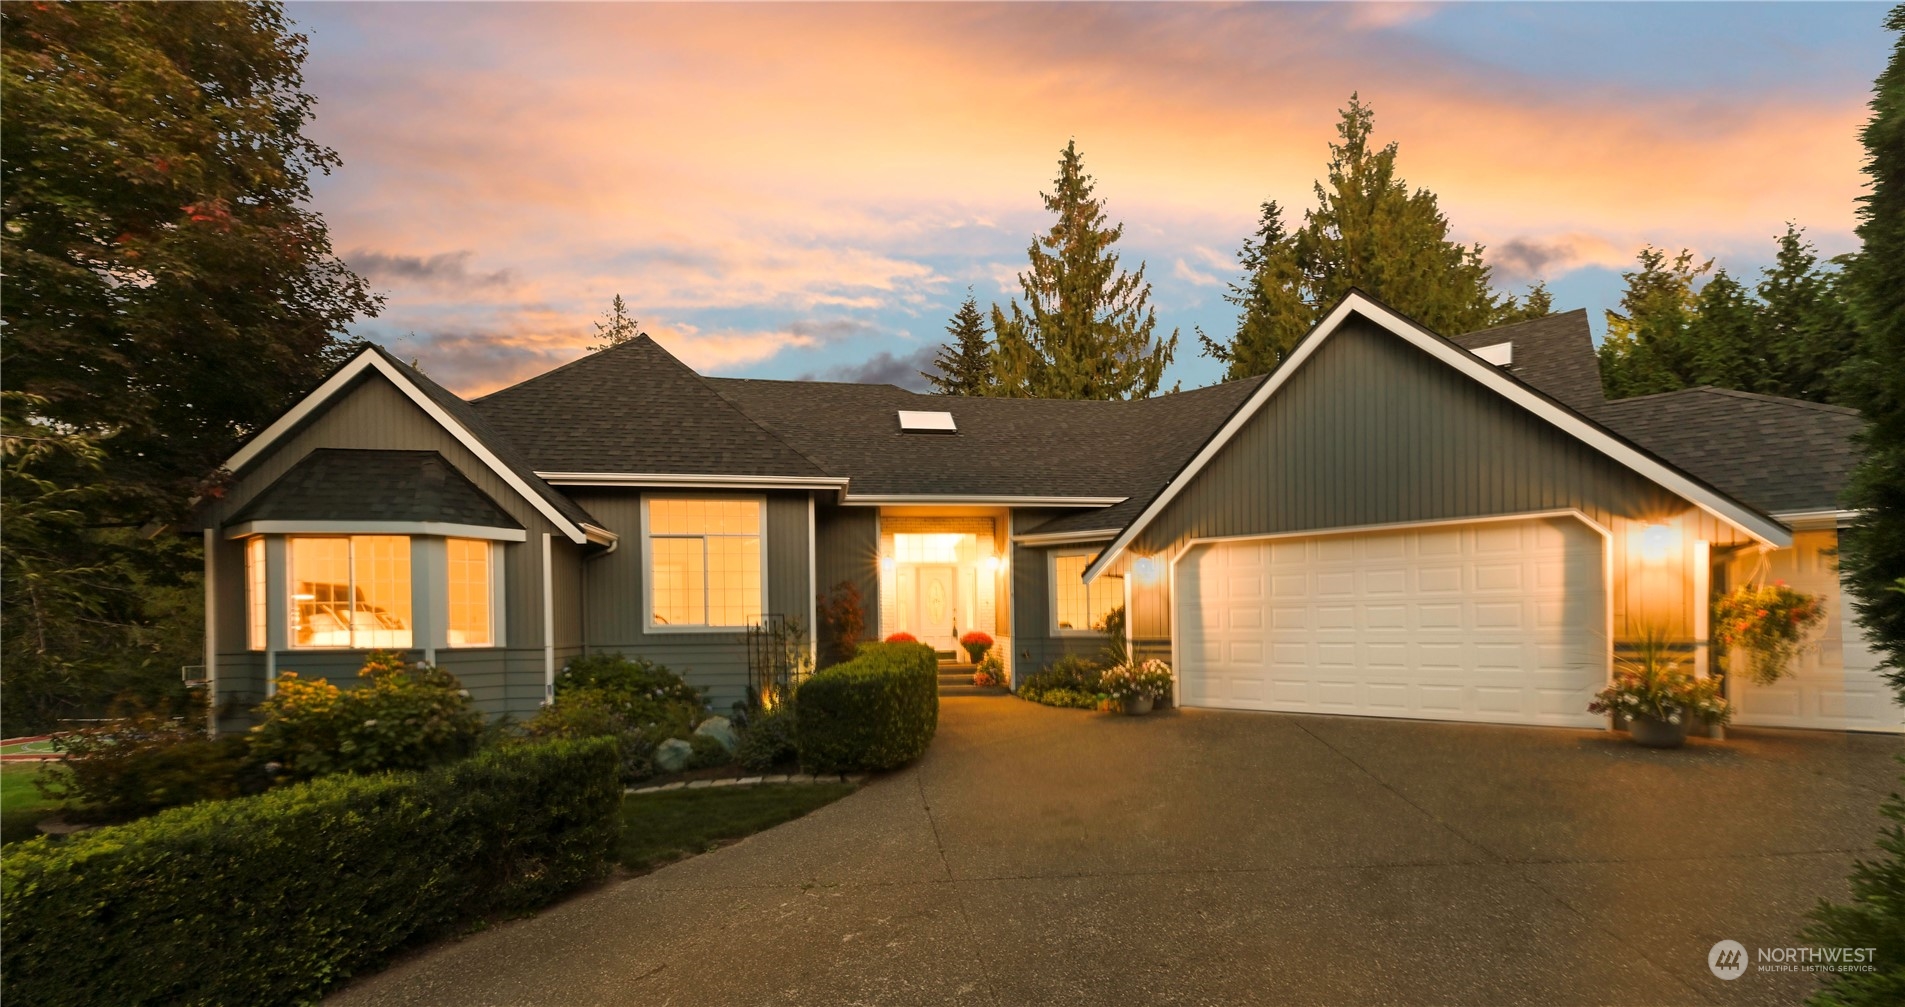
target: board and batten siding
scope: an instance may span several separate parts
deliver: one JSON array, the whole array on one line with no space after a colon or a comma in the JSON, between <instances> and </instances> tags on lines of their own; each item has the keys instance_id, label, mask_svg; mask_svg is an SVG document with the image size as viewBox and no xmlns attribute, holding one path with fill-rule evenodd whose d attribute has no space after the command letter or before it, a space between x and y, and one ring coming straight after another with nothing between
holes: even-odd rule
<instances>
[{"instance_id":1,"label":"board and batten siding","mask_svg":"<svg viewBox=\"0 0 1905 1007\"><path fill-rule=\"evenodd\" d=\"M1192 539L1275 534L1575 509L1611 531L1617 632L1625 631L1627 538L1649 524L1671 524L1686 538L1727 546L1751 541L1746 535L1367 320L1353 316L1288 380L1130 544L1129 553L1171 559ZM1685 632L1691 597L1668 613L1655 606L1648 616L1667 620L1670 631Z\"/></svg>"},{"instance_id":2,"label":"board and batten siding","mask_svg":"<svg viewBox=\"0 0 1905 1007\"><path fill-rule=\"evenodd\" d=\"M1013 632L1011 639L1015 659L1012 670L1015 682L1040 671L1066 655L1097 659L1106 648L1106 637L1095 634L1058 634L1052 630L1052 590L1050 557L1057 552L1085 552L1093 554L1108 543L1089 543L1058 547L1035 547L1013 542L1011 553L1011 604ZM1012 525L1013 534L1024 534L1055 518L1076 512L1072 510L1014 509ZM1115 562L1106 573L1128 576L1129 555Z\"/></svg>"},{"instance_id":3,"label":"board and batten siding","mask_svg":"<svg viewBox=\"0 0 1905 1007\"><path fill-rule=\"evenodd\" d=\"M825 595L843 581L853 584L860 596L863 619L862 642L877 639L880 625L879 547L880 543L878 508L817 504L815 516L816 542L815 555L817 592ZM827 651L824 645L821 650L823 661Z\"/></svg>"},{"instance_id":4,"label":"board and batten siding","mask_svg":"<svg viewBox=\"0 0 1905 1007\"><path fill-rule=\"evenodd\" d=\"M542 538L550 533L555 580L556 648L558 660L581 650L580 566L582 553L535 508L381 374L371 371L234 478L222 498L203 509L200 526L215 529L216 653L221 730L242 730L249 722L248 709L266 696L267 655L247 649L244 543L224 539L223 523L315 449L435 450L527 530L526 542L504 544L503 571L506 648L439 649L438 663L459 676L486 715L532 716L544 692ZM343 687L352 684L365 652L287 649L276 651L276 670L328 678ZM420 660L421 648L407 652Z\"/></svg>"},{"instance_id":5,"label":"board and batten siding","mask_svg":"<svg viewBox=\"0 0 1905 1007\"><path fill-rule=\"evenodd\" d=\"M588 651L644 658L666 666L706 692L711 707L719 711L744 698L748 681L746 632L649 632L645 626L643 545L641 538L641 490L573 489L569 495L604 526L622 536L619 549L582 560L583 604L579 607ZM805 632L809 614L808 494L801 492L736 493L671 491L654 495L708 497L741 496L766 499L764 558L768 580L764 611L797 620Z\"/></svg>"}]
</instances>

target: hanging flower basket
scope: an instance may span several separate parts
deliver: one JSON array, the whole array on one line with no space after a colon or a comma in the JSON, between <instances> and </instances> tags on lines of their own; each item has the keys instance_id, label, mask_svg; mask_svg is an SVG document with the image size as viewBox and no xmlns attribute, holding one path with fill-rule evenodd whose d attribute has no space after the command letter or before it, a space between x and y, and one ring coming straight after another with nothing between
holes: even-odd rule
<instances>
[{"instance_id":1,"label":"hanging flower basket","mask_svg":"<svg viewBox=\"0 0 1905 1007\"><path fill-rule=\"evenodd\" d=\"M1795 590L1780 580L1764 586L1744 585L1715 602L1713 614L1716 641L1729 651L1729 657L1737 654L1749 676L1757 683L1770 684L1787 672L1810 632L1823 620L1824 608L1818 597Z\"/></svg>"}]
</instances>

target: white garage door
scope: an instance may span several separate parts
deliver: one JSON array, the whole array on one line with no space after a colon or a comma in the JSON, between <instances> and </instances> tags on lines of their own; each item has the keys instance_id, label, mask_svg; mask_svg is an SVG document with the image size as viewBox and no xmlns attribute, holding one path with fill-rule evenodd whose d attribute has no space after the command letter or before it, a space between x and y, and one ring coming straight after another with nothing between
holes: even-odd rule
<instances>
[{"instance_id":1,"label":"white garage door","mask_svg":"<svg viewBox=\"0 0 1905 1007\"><path fill-rule=\"evenodd\" d=\"M1562 517L1441 526L1395 532L1217 543L1194 547L1178 563L1175 577L1181 703L1206 707L1604 728L1606 719L1586 713L1592 694L1605 683L1608 658L1602 537L1577 520Z\"/></svg>"}]
</instances>

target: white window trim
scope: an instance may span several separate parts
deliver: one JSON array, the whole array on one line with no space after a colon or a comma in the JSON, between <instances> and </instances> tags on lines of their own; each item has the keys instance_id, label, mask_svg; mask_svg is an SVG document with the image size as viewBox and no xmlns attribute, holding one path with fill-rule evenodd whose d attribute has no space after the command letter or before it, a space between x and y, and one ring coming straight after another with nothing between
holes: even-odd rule
<instances>
[{"instance_id":1,"label":"white window trim","mask_svg":"<svg viewBox=\"0 0 1905 1007\"><path fill-rule=\"evenodd\" d=\"M653 607L654 570L650 527L650 501L655 499L712 500L754 500L758 506L760 562L760 611L763 616L769 611L769 549L767 529L768 501L764 495L687 493L642 494L640 510L641 568L643 633L657 635L730 634L746 631L748 625L679 625L655 623ZM704 593L706 589L706 572L704 568Z\"/></svg>"},{"instance_id":2,"label":"white window trim","mask_svg":"<svg viewBox=\"0 0 1905 1007\"><path fill-rule=\"evenodd\" d=\"M402 535L415 538L422 537L459 538L517 542L526 541L527 535L524 530L489 526L460 524L444 522L273 520L243 522L226 530L227 539L237 539L266 534L280 534L295 537L334 537L356 535Z\"/></svg>"},{"instance_id":3,"label":"white window trim","mask_svg":"<svg viewBox=\"0 0 1905 1007\"><path fill-rule=\"evenodd\" d=\"M489 538L491 641L483 644L459 645L449 644L447 568L417 563L417 546L447 549L447 537L469 538L458 534L453 536L412 536L411 593L411 646L399 650L429 652L440 650L468 653L508 648L507 542ZM327 653L368 652L379 648L344 646L299 646L292 641L290 611L295 593L288 542L292 538L351 538L349 534L323 532L317 533L253 535L265 543L265 585L282 585L282 593L266 602L266 646L249 652L265 654L272 661L280 651ZM249 620L249 578L246 578L246 616ZM419 590L419 579L425 577L436 578Z\"/></svg>"},{"instance_id":4,"label":"white window trim","mask_svg":"<svg viewBox=\"0 0 1905 1007\"><path fill-rule=\"evenodd\" d=\"M503 541L489 540L489 577L490 641L486 643L457 645L449 642L449 602L447 556L447 538L470 538L470 536L445 536L443 543L446 553L442 595L442 644L439 649L462 652L499 649L505 646L504 637L504 564L505 548ZM413 597L415 589L413 577Z\"/></svg>"},{"instance_id":5,"label":"white window trim","mask_svg":"<svg viewBox=\"0 0 1905 1007\"><path fill-rule=\"evenodd\" d=\"M1095 551L1078 549L1052 549L1047 552L1048 622L1051 635L1057 637L1108 638L1108 632L1087 628L1064 628L1059 625L1057 561L1061 558L1074 557L1085 557L1087 569ZM1090 591L1098 585L1095 579L1084 584L1087 595L1087 615L1090 610ZM1112 574L1122 580L1127 579L1121 574Z\"/></svg>"}]
</instances>

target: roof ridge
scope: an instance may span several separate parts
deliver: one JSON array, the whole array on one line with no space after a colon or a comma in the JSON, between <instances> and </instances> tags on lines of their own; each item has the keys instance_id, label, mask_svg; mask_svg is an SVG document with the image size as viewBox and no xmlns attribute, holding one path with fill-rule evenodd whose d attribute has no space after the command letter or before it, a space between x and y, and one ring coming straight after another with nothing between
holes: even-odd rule
<instances>
[{"instance_id":1,"label":"roof ridge","mask_svg":"<svg viewBox=\"0 0 1905 1007\"><path fill-rule=\"evenodd\" d=\"M704 387L750 423L812 466L817 472L830 476L838 475L822 464L751 413L740 403L726 395L707 378L668 354L679 365ZM657 344L657 348L667 352Z\"/></svg>"},{"instance_id":2,"label":"roof ridge","mask_svg":"<svg viewBox=\"0 0 1905 1007\"><path fill-rule=\"evenodd\" d=\"M1761 401L1788 406L1809 408L1839 414L1859 416L1864 415L1856 408L1786 396L1758 393L1712 385L1702 385L1607 400L1606 405L1610 406L1696 393L1709 393Z\"/></svg>"},{"instance_id":3,"label":"roof ridge","mask_svg":"<svg viewBox=\"0 0 1905 1007\"><path fill-rule=\"evenodd\" d=\"M1552 322L1570 315L1579 314L1585 316L1588 310L1584 307L1555 312L1534 318L1500 324L1472 330L1444 338L1463 338L1546 322Z\"/></svg>"},{"instance_id":4,"label":"roof ridge","mask_svg":"<svg viewBox=\"0 0 1905 1007\"><path fill-rule=\"evenodd\" d=\"M510 385L504 386L467 401L473 404L542 380L597 358L597 354L621 351L646 341L665 354L667 350L646 333L639 333L636 337L617 343L586 351L576 358L536 374Z\"/></svg>"}]
</instances>

